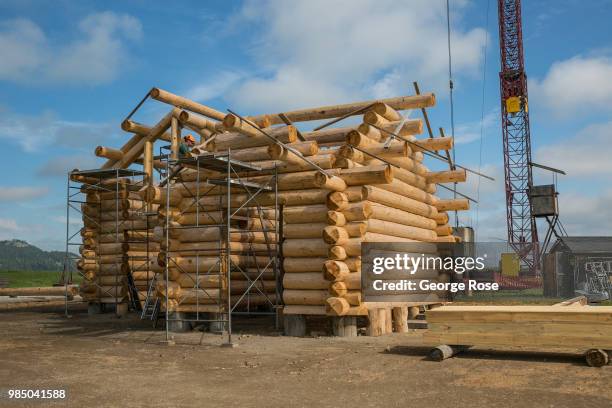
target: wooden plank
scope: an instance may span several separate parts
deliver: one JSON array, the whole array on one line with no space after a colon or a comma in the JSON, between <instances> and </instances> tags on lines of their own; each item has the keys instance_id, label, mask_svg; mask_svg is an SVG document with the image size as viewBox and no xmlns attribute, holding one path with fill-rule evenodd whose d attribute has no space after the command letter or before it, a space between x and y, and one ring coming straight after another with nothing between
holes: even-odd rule
<instances>
[{"instance_id":1,"label":"wooden plank","mask_svg":"<svg viewBox=\"0 0 612 408\"><path fill-rule=\"evenodd\" d=\"M539 347L568 347L586 349L610 349L612 345L612 307L608 306L593 307L585 306L571 307L549 306L444 306L425 312L430 331L424 334L424 340L440 344L459 345Z\"/></svg>"}]
</instances>

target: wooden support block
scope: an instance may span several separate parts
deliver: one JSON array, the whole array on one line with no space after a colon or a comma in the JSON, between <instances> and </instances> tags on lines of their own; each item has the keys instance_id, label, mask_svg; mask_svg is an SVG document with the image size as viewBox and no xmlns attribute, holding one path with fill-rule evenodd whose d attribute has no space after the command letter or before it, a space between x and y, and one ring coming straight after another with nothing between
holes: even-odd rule
<instances>
[{"instance_id":1,"label":"wooden support block","mask_svg":"<svg viewBox=\"0 0 612 408\"><path fill-rule=\"evenodd\" d=\"M392 309L390 308L385 308L380 310L384 310L385 318L385 334L389 334L393 333L393 328Z\"/></svg>"},{"instance_id":2,"label":"wooden support block","mask_svg":"<svg viewBox=\"0 0 612 408\"><path fill-rule=\"evenodd\" d=\"M369 336L377 337L383 335L384 321L381 321L381 317L379 311L380 309L374 308L368 310L368 324L366 333Z\"/></svg>"},{"instance_id":3,"label":"wooden support block","mask_svg":"<svg viewBox=\"0 0 612 408\"><path fill-rule=\"evenodd\" d=\"M88 305L88 315L90 316L98 314L100 314L103 312L102 308L102 304L97 302L89 302Z\"/></svg>"},{"instance_id":4,"label":"wooden support block","mask_svg":"<svg viewBox=\"0 0 612 408\"><path fill-rule=\"evenodd\" d=\"M223 333L225 330L226 326L226 322L218 321L211 321L209 324L209 331L213 333ZM207 317L211 320L222 320L223 316L223 314L210 312Z\"/></svg>"},{"instance_id":5,"label":"wooden support block","mask_svg":"<svg viewBox=\"0 0 612 408\"><path fill-rule=\"evenodd\" d=\"M338 317L332 317L332 332L334 336L343 337L356 337L357 335L356 316L340 316Z\"/></svg>"},{"instance_id":6,"label":"wooden support block","mask_svg":"<svg viewBox=\"0 0 612 408\"><path fill-rule=\"evenodd\" d=\"M304 315L284 315L284 333L286 336L297 337L304 337L306 334L306 320Z\"/></svg>"},{"instance_id":7,"label":"wooden support block","mask_svg":"<svg viewBox=\"0 0 612 408\"><path fill-rule=\"evenodd\" d=\"M117 303L116 306L115 310L115 314L119 317L123 317L123 316L127 315L128 311L128 304L126 303Z\"/></svg>"},{"instance_id":8,"label":"wooden support block","mask_svg":"<svg viewBox=\"0 0 612 408\"><path fill-rule=\"evenodd\" d=\"M395 307L392 309L393 321L394 331L398 333L404 333L408 332L408 307L402 306L404 307Z\"/></svg>"},{"instance_id":9,"label":"wooden support block","mask_svg":"<svg viewBox=\"0 0 612 408\"><path fill-rule=\"evenodd\" d=\"M410 306L408 309L408 320L415 320L416 318L420 313L420 308L417 306Z\"/></svg>"},{"instance_id":10,"label":"wooden support block","mask_svg":"<svg viewBox=\"0 0 612 408\"><path fill-rule=\"evenodd\" d=\"M191 325L189 321L182 320L186 318L185 313L181 312L171 312L168 316L168 323L169 331L176 332L178 333L191 331Z\"/></svg>"}]
</instances>

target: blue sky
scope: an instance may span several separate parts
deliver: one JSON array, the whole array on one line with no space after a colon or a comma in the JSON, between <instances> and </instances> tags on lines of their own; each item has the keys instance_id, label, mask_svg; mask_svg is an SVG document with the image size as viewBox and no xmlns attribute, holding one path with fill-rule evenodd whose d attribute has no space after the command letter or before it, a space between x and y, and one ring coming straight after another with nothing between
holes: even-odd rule
<instances>
[{"instance_id":1,"label":"blue sky","mask_svg":"<svg viewBox=\"0 0 612 408\"><path fill-rule=\"evenodd\" d=\"M92 155L96 144L118 147L130 136L120 131L120 122L153 85L179 93L221 110L233 109L245 115L412 93L411 81L418 81L422 90L436 92L439 105L429 110L434 128L444 127L450 135L445 11L445 0L271 1L178 1L0 1L0 239L21 238L47 249L63 249L65 222L65 185L68 168L97 168L101 162ZM612 1L526 1L522 8L528 78L534 161L567 170L568 176L559 179L562 220L571 234L608 234L612 227L612 80L612 38L609 29ZM480 198L480 204L459 218L462 224L475 226L480 240L505 238L501 129L499 124L497 2L490 0L487 25L487 0L451 0L457 162L495 176L495 183L471 178L461 191ZM154 124L167 108L150 101L135 119L148 124ZM536 182L550 183L551 175L536 172ZM441 165L427 162L432 169Z\"/></svg>"}]
</instances>

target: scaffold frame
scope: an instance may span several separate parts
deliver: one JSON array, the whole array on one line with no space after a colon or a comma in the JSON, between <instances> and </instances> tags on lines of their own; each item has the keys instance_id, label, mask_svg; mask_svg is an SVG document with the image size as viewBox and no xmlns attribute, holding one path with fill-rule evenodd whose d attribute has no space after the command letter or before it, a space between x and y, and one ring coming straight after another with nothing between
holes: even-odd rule
<instances>
[{"instance_id":1,"label":"scaffold frame","mask_svg":"<svg viewBox=\"0 0 612 408\"><path fill-rule=\"evenodd\" d=\"M94 286L98 290L115 298L114 305L116 313L118 304L123 303L123 296L120 303L116 288L113 294L97 282L98 273L94 274L93 278L87 277L88 274L76 267L76 262L82 258L81 254L76 254L71 251L72 248L85 248L82 239L82 235L86 228L85 221L96 227L98 238L105 232L102 225L102 205L100 199L97 206L97 217L93 217L84 210L83 206L89 204L86 195L90 192L114 193L114 219L109 221L114 222L114 227L109 229L114 236L113 243L117 244L126 242L125 237L120 237L123 232L122 227L133 221L120 218L120 185L125 184L129 185L128 192L136 190L144 184L144 172L131 169L110 168L106 169L76 170L70 171L67 176L66 205L66 221L65 252L63 269L59 281L65 286L65 317L70 316L68 298L68 287L73 281L75 274L80 277L82 281ZM115 288L118 287L123 273L121 266L125 260L122 253L121 259L114 263L117 269L114 274L115 278ZM97 239L93 250L95 254L94 261L99 266L102 255L100 250L101 240ZM135 305L139 304L139 298L133 299L132 285L129 286L127 296L129 301ZM106 303L97 301L87 303L97 303L102 311ZM144 241L148 257L149 251L148 236ZM74 214L80 214L78 223L70 217ZM143 202L140 209L145 209L147 205ZM126 259L130 265L132 260ZM74 225L80 225L76 229ZM128 270L127 275L132 273ZM147 215L147 225L149 224Z\"/></svg>"},{"instance_id":2,"label":"scaffold frame","mask_svg":"<svg viewBox=\"0 0 612 408\"><path fill-rule=\"evenodd\" d=\"M279 324L279 308L281 304L281 285L279 248L281 211L279 210L277 172L275 167L264 183L254 183L246 179L254 172L261 176L261 167L231 158L231 150L221 154L211 153L175 159L166 156L166 174L170 177L163 182L166 193L166 209L170 208L170 199L173 190L181 186L191 200L190 206L181 208L180 215L190 210L195 213L195 224L177 226L172 223L170 211L166 211L164 236L166 250L171 247L171 230L190 228L205 230L217 229L219 233L216 248L194 248L185 252L193 253L196 258L195 278L189 277L193 282L196 295L195 311L191 309L189 313L172 313L168 294L170 266L183 272L181 267L169 250L165 251L164 274L166 293L165 299L166 341L170 339L170 323L174 321L213 324L227 334L227 344L232 344L232 315L274 315L277 328ZM246 254L242 251L233 251L231 233L243 233L262 232L265 239L268 262L261 268L255 258L257 254L250 242ZM200 303L201 276L209 277L218 276L218 294L216 298L203 291L207 298ZM236 228L244 209L248 209L246 214L259 219L260 229ZM233 255L237 252L242 256L253 257L256 272L253 277L237 262L233 261ZM180 176L180 169L190 168L196 172L195 189L189 188ZM200 202L205 197L216 197L220 216L214 219L210 210ZM254 293L263 296L270 311L255 310L249 301ZM263 275L270 272L274 275L275 289L273 295L263 290ZM232 274L237 274L247 281L246 288L238 292L232 285ZM200 271L200 255L218 258L206 271ZM257 200L264 191L273 193L274 205L261 205ZM238 193L244 193L248 197L244 202L234 205L232 199ZM217 177L202 179L202 170L217 172ZM211 223L200 224L201 214L205 214ZM225 187L225 194L210 194L220 187ZM275 220L273 228L266 227L266 220ZM181 311L180 302L175 309Z\"/></svg>"}]
</instances>

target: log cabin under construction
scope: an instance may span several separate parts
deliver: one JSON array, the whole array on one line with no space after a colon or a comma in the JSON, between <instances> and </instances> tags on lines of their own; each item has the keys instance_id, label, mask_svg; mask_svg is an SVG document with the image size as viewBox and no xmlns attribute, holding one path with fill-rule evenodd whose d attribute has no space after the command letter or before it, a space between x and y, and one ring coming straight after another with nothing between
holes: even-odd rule
<instances>
[{"instance_id":1,"label":"log cabin under construction","mask_svg":"<svg viewBox=\"0 0 612 408\"><path fill-rule=\"evenodd\" d=\"M209 322L211 329L231 331L232 314L272 314L283 319L287 334L304 335L308 316L329 316L335 335L356 336L358 321L366 322L368 335L407 331L407 318L418 313L418 308L447 300L444 293L420 296L415 302L364 303L361 291L361 244L365 242L458 242L449 223L449 212L469 209L468 198L442 199L435 195L440 184L466 182L466 171L451 160L453 138L433 136L426 109L435 106L435 95L419 92L414 95L298 110L280 113L243 116L230 110L226 113L154 87L120 126L133 136L120 148L97 146L94 154L107 160L100 169L72 171L68 182L83 199L77 201L83 218L77 268L84 279L80 289L82 297L89 302L93 311L110 304L119 312L131 306L145 318L165 317L168 328L183 329L195 322ZM153 126L137 123L130 118L149 97L170 106L168 112ZM187 156L178 154L182 138L187 132L199 135L199 141ZM425 160L445 162L449 170L431 172ZM424 120L406 118L401 111L421 110ZM327 121L308 132L297 127L311 121ZM426 276L434 282L448 282L448 275ZM360 116L363 123L341 126L342 121L353 123Z\"/></svg>"}]
</instances>

